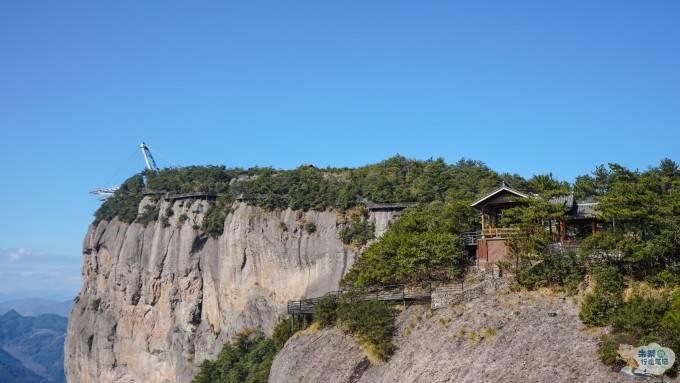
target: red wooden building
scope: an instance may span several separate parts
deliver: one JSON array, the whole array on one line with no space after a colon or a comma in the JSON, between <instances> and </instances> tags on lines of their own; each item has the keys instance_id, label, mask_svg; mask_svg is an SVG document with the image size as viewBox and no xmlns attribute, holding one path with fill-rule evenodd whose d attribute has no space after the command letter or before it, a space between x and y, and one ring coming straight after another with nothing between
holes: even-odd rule
<instances>
[{"instance_id":1,"label":"red wooden building","mask_svg":"<svg viewBox=\"0 0 680 383\"><path fill-rule=\"evenodd\" d=\"M519 234L518 228L502 227L501 220L505 209L526 204L523 200L530 198L538 198L537 196L521 192L503 183L500 187L474 202L470 205L480 212L481 229L475 242L471 242L476 248L476 259L479 268L493 268L498 261L511 261L506 244L508 236ZM567 211L566 216L557 222L546 221L546 229L554 234L555 242L563 246L578 244L581 240L595 232L602 226L595 213L597 202L593 201L576 202L573 195L550 199L551 203L564 206Z\"/></svg>"}]
</instances>

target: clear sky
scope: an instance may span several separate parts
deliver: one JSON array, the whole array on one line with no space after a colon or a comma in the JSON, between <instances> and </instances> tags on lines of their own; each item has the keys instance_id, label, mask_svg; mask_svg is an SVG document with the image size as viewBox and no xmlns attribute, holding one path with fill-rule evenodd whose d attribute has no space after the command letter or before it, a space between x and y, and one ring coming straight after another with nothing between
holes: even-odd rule
<instances>
[{"instance_id":1,"label":"clear sky","mask_svg":"<svg viewBox=\"0 0 680 383\"><path fill-rule=\"evenodd\" d=\"M527 175L550 172L567 181L601 163L616 162L641 170L667 156L680 161L680 1L642 1L270 1L227 2L223 1L21 1L0 1L0 169L3 179L0 195L0 297L24 295L73 296L79 288L81 242L98 202L86 193L95 187L115 185L144 166L137 146L144 139L157 154L159 165L220 164L245 167L256 165L289 168L302 164L353 166L375 162L397 153L417 158L443 157L451 162L463 157L483 160L494 169Z\"/></svg>"}]
</instances>

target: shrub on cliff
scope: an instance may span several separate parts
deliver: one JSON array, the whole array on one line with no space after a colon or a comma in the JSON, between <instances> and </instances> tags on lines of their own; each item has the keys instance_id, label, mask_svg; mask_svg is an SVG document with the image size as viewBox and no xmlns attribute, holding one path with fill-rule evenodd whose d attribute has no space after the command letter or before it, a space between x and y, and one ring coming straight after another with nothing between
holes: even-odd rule
<instances>
[{"instance_id":1,"label":"shrub on cliff","mask_svg":"<svg viewBox=\"0 0 680 383\"><path fill-rule=\"evenodd\" d=\"M364 246L368 241L374 239L375 225L368 221L369 212L366 208L362 208L350 214L349 223L347 224L340 230L339 235L342 241L346 245L352 245L358 247Z\"/></svg>"},{"instance_id":2,"label":"shrub on cliff","mask_svg":"<svg viewBox=\"0 0 680 383\"><path fill-rule=\"evenodd\" d=\"M143 180L141 174L136 174L126 180L114 194L113 196L104 201L100 207L95 213L94 225L103 220L109 221L116 217L120 220L127 223L132 223L137 217L139 205L143 197Z\"/></svg>"},{"instance_id":3,"label":"shrub on cliff","mask_svg":"<svg viewBox=\"0 0 680 383\"><path fill-rule=\"evenodd\" d=\"M240 175L248 172L238 168L228 169L223 166L187 166L189 167L173 168L164 169L157 172L147 172L147 189L157 191L167 191L174 194L179 194L195 192L201 192L224 193L228 191L231 180Z\"/></svg>"},{"instance_id":4,"label":"shrub on cliff","mask_svg":"<svg viewBox=\"0 0 680 383\"><path fill-rule=\"evenodd\" d=\"M350 294L339 297L328 295L320 299L315 306L313 318L321 327L338 326L345 332L355 337L362 345L365 351L369 355L373 362L387 360L391 356L395 349L392 339L394 328L395 312L393 306L388 302L372 300L354 300Z\"/></svg>"},{"instance_id":5,"label":"shrub on cliff","mask_svg":"<svg viewBox=\"0 0 680 383\"><path fill-rule=\"evenodd\" d=\"M626 344L633 345L637 341L632 337L621 334L604 334L600 336L598 346L598 356L601 362L615 369L619 369L625 365L625 362L618 358L618 351L620 344Z\"/></svg>"},{"instance_id":6,"label":"shrub on cliff","mask_svg":"<svg viewBox=\"0 0 680 383\"><path fill-rule=\"evenodd\" d=\"M240 333L232 343L226 343L215 361L205 360L199 367L199 371L192 381L194 383L267 383L271 365L278 349L270 339L266 338L262 332L258 331L247 331Z\"/></svg>"},{"instance_id":7,"label":"shrub on cliff","mask_svg":"<svg viewBox=\"0 0 680 383\"><path fill-rule=\"evenodd\" d=\"M528 261L522 261L516 271L517 284L532 290L542 287L556 287L562 289L568 293L573 294L577 292L579 283L582 281L585 274L585 266L575 252L566 252L553 254L547 253L539 263L533 264Z\"/></svg>"},{"instance_id":8,"label":"shrub on cliff","mask_svg":"<svg viewBox=\"0 0 680 383\"><path fill-rule=\"evenodd\" d=\"M160 209L158 203L154 203L144 206L143 212L138 217L136 221L140 223L145 226L154 221L158 219L160 213Z\"/></svg>"},{"instance_id":9,"label":"shrub on cliff","mask_svg":"<svg viewBox=\"0 0 680 383\"><path fill-rule=\"evenodd\" d=\"M282 349L288 339L290 339L296 332L304 329L305 322L299 321L294 321L291 316L287 316L280 319L277 323L273 330L272 335L272 341L274 345L278 350Z\"/></svg>"},{"instance_id":10,"label":"shrub on cliff","mask_svg":"<svg viewBox=\"0 0 680 383\"><path fill-rule=\"evenodd\" d=\"M337 314L336 312L338 303L336 297L332 295L326 295L320 299L314 307L313 320L319 323L323 327L331 326L335 324L337 318Z\"/></svg>"},{"instance_id":11,"label":"shrub on cliff","mask_svg":"<svg viewBox=\"0 0 680 383\"><path fill-rule=\"evenodd\" d=\"M658 319L663 317L669 307L669 303L666 297L646 297L634 296L629 299L617 309L611 320L613 330L617 333L624 333L633 337L642 343L647 343L651 341L658 341L663 326L662 321Z\"/></svg>"},{"instance_id":12,"label":"shrub on cliff","mask_svg":"<svg viewBox=\"0 0 680 383\"><path fill-rule=\"evenodd\" d=\"M627 337L629 344L639 345L654 341L676 350L680 349L680 300L674 293L669 297L667 292L680 284L678 273L680 269L680 241L676 241L680 233L680 213L680 168L673 160L665 159L656 166L643 171L631 170L619 165L600 166L590 175L578 177L573 188L577 195L598 198L597 215L608 228L591 236L582 243L581 250L593 261L604 266L595 268L592 273L597 286L583 301L580 316L585 323L598 326L612 325L613 337ZM614 353L616 338L609 338L601 343L601 359L610 364L615 360ZM640 282L647 282L653 287L663 287L652 294L634 295L636 286L645 284ZM624 275L629 288L624 300Z\"/></svg>"},{"instance_id":13,"label":"shrub on cliff","mask_svg":"<svg viewBox=\"0 0 680 383\"><path fill-rule=\"evenodd\" d=\"M680 316L680 296L677 292L670 296L664 293L654 296L632 295L615 309L610 321L612 326L611 333L601 337L598 347L598 353L602 362L613 367L619 367L622 363L617 358L617 351L620 344L627 344L635 346L644 345L654 341L675 350L680 349L680 328L678 320ZM676 374L676 369L672 369L671 374Z\"/></svg>"},{"instance_id":14,"label":"shrub on cliff","mask_svg":"<svg viewBox=\"0 0 680 383\"><path fill-rule=\"evenodd\" d=\"M435 204L427 206L407 209L399 219L393 223L379 241L371 245L360 255L341 283L346 287L360 288L396 284L406 284L432 280L448 280L461 276L468 264L463 241L457 234L461 229L460 222L466 215L454 205Z\"/></svg>"},{"instance_id":15,"label":"shrub on cliff","mask_svg":"<svg viewBox=\"0 0 680 383\"><path fill-rule=\"evenodd\" d=\"M303 226L304 231L309 234L312 234L316 232L317 228L316 224L313 222L306 222Z\"/></svg>"},{"instance_id":16,"label":"shrub on cliff","mask_svg":"<svg viewBox=\"0 0 680 383\"><path fill-rule=\"evenodd\" d=\"M223 233L225 220L231 209L231 204L228 198L224 196L219 196L217 201L210 204L203 218L201 225L201 230L205 233L213 237L217 237Z\"/></svg>"},{"instance_id":17,"label":"shrub on cliff","mask_svg":"<svg viewBox=\"0 0 680 383\"><path fill-rule=\"evenodd\" d=\"M611 319L623 302L622 294L624 286L624 281L622 276L618 270L614 267L597 267L592 271L591 275L595 282L595 287L592 293L585 297L579 315L580 318L584 323L597 326L604 326L611 323Z\"/></svg>"},{"instance_id":18,"label":"shrub on cliff","mask_svg":"<svg viewBox=\"0 0 680 383\"><path fill-rule=\"evenodd\" d=\"M369 355L369 357L375 358L380 361L386 361L393 354L395 347L392 341L395 314L393 306L390 303L381 301L356 301L354 302L345 302L338 305L336 312L338 325L346 332L356 337L363 345L365 350Z\"/></svg>"}]
</instances>

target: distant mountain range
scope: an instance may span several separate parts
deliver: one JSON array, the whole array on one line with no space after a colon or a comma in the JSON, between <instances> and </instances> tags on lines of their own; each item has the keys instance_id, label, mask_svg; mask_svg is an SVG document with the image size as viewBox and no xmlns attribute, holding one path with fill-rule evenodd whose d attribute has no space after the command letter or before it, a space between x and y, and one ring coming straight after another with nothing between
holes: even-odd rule
<instances>
[{"instance_id":1,"label":"distant mountain range","mask_svg":"<svg viewBox=\"0 0 680 383\"><path fill-rule=\"evenodd\" d=\"M65 301L60 301L37 298L24 298L4 301L0 302L0 315L4 314L12 310L23 316L37 316L45 314L55 314L64 317L68 317L73 303L71 300Z\"/></svg>"},{"instance_id":2,"label":"distant mountain range","mask_svg":"<svg viewBox=\"0 0 680 383\"><path fill-rule=\"evenodd\" d=\"M34 317L25 317L12 310L0 316L0 382L7 383L61 383L65 382L63 362L64 354L63 349L67 323L67 318L53 314L45 314Z\"/></svg>"}]
</instances>

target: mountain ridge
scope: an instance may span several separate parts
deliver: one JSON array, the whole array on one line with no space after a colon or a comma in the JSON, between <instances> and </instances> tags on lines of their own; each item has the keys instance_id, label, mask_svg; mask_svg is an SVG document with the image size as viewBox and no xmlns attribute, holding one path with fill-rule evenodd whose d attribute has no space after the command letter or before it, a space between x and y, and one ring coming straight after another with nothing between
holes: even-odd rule
<instances>
[{"instance_id":1,"label":"mountain ridge","mask_svg":"<svg viewBox=\"0 0 680 383\"><path fill-rule=\"evenodd\" d=\"M38 316L44 314L55 314L64 317L68 317L73 303L72 300L66 300L62 301L42 298L18 298L8 300L0 301L0 315L4 314L11 310L14 310L22 316Z\"/></svg>"},{"instance_id":2,"label":"mountain ridge","mask_svg":"<svg viewBox=\"0 0 680 383\"><path fill-rule=\"evenodd\" d=\"M21 316L16 310L11 310L0 316L0 377L0 381L7 382L32 382L61 383L66 381L63 369L63 348L67 323L67 318L52 314L45 314L34 317Z\"/></svg>"}]
</instances>

